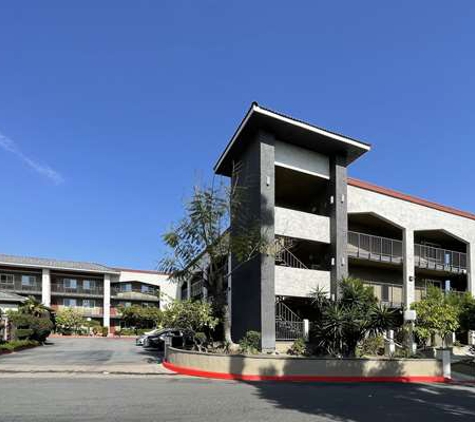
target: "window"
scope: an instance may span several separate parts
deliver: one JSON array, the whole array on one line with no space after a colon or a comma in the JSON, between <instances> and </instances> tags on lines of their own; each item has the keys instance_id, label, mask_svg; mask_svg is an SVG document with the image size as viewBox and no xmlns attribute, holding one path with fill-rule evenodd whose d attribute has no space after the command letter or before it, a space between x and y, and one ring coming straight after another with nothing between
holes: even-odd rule
<instances>
[{"instance_id":1,"label":"window","mask_svg":"<svg viewBox=\"0 0 475 422\"><path fill-rule=\"evenodd\" d=\"M21 282L22 286L33 286L36 282L36 277L31 275L22 275L21 278Z\"/></svg>"},{"instance_id":2,"label":"window","mask_svg":"<svg viewBox=\"0 0 475 422\"><path fill-rule=\"evenodd\" d=\"M150 294L154 294L154 288L152 286L146 285L141 285L141 292L144 293Z\"/></svg>"},{"instance_id":3,"label":"window","mask_svg":"<svg viewBox=\"0 0 475 422\"><path fill-rule=\"evenodd\" d=\"M78 280L74 279L65 278L64 281L64 287L67 288L76 289L77 287L77 281Z\"/></svg>"},{"instance_id":4,"label":"window","mask_svg":"<svg viewBox=\"0 0 475 422\"><path fill-rule=\"evenodd\" d=\"M121 302L120 304L127 308L128 307L132 306L132 303L130 302Z\"/></svg>"},{"instance_id":5,"label":"window","mask_svg":"<svg viewBox=\"0 0 475 422\"><path fill-rule=\"evenodd\" d=\"M76 307L77 305L77 300L72 298L64 298L63 301L63 305L67 307Z\"/></svg>"},{"instance_id":6,"label":"window","mask_svg":"<svg viewBox=\"0 0 475 422\"><path fill-rule=\"evenodd\" d=\"M90 308L94 308L96 304L95 305L95 300L91 299L83 299L82 304L83 307Z\"/></svg>"},{"instance_id":7,"label":"window","mask_svg":"<svg viewBox=\"0 0 475 422\"><path fill-rule=\"evenodd\" d=\"M83 280L83 289L86 290L90 290L94 288L95 288L95 281L93 280Z\"/></svg>"},{"instance_id":8,"label":"window","mask_svg":"<svg viewBox=\"0 0 475 422\"><path fill-rule=\"evenodd\" d=\"M131 292L132 290L132 284L130 283L126 283L121 286L121 291L127 292Z\"/></svg>"},{"instance_id":9,"label":"window","mask_svg":"<svg viewBox=\"0 0 475 422\"><path fill-rule=\"evenodd\" d=\"M2 285L2 287L13 287L14 285L14 278L13 274L0 274L0 285Z\"/></svg>"}]
</instances>

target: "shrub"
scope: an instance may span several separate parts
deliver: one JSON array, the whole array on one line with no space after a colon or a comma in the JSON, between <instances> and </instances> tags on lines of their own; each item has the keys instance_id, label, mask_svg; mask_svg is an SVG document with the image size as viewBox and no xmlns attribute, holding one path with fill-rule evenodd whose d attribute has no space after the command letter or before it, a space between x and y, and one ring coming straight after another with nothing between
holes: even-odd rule
<instances>
[{"instance_id":1,"label":"shrub","mask_svg":"<svg viewBox=\"0 0 475 422\"><path fill-rule=\"evenodd\" d=\"M163 313L163 318L162 323L164 327L169 328L183 329L194 333L205 330L213 331L219 321L213 314L213 309L211 304L207 302L187 300L185 301L175 301L168 306Z\"/></svg>"},{"instance_id":2,"label":"shrub","mask_svg":"<svg viewBox=\"0 0 475 422\"><path fill-rule=\"evenodd\" d=\"M206 334L202 332L198 332L194 335L193 339L195 346L196 349L200 351L206 351L206 348L208 340Z\"/></svg>"},{"instance_id":3,"label":"shrub","mask_svg":"<svg viewBox=\"0 0 475 422\"><path fill-rule=\"evenodd\" d=\"M377 335L375 336L369 336L364 339L361 343L358 350L360 356L383 356L385 351L384 346L384 339L382 335Z\"/></svg>"},{"instance_id":4,"label":"shrub","mask_svg":"<svg viewBox=\"0 0 475 422\"><path fill-rule=\"evenodd\" d=\"M243 338L239 341L239 347L241 352L247 354L255 354L259 353L260 349L261 334L256 331L248 331Z\"/></svg>"},{"instance_id":5,"label":"shrub","mask_svg":"<svg viewBox=\"0 0 475 422\"><path fill-rule=\"evenodd\" d=\"M18 328L20 329L16 329L15 334L16 338L17 338L20 340L28 339L33 335L34 331L33 329L27 328Z\"/></svg>"},{"instance_id":6,"label":"shrub","mask_svg":"<svg viewBox=\"0 0 475 422\"><path fill-rule=\"evenodd\" d=\"M447 333L454 332L459 328L459 309L456 305L452 304L450 300L446 299L440 290L435 287L429 287L426 298L413 304L412 307L416 312L415 332L422 343L436 335L440 336L445 347L445 340Z\"/></svg>"},{"instance_id":7,"label":"shrub","mask_svg":"<svg viewBox=\"0 0 475 422\"><path fill-rule=\"evenodd\" d=\"M109 327L101 327L101 333L103 337L107 337L109 333Z\"/></svg>"},{"instance_id":8,"label":"shrub","mask_svg":"<svg viewBox=\"0 0 475 422\"><path fill-rule=\"evenodd\" d=\"M311 335L311 340L318 354L329 355L337 357L352 357L356 355L358 345L370 334L381 334L384 330L397 328L401 324L400 311L389 309L382 305L378 304L371 288L365 286L360 279L345 278L340 282L341 296L337 301L331 301L327 295L323 295L320 291L315 292L314 303L317 315Z\"/></svg>"},{"instance_id":9,"label":"shrub","mask_svg":"<svg viewBox=\"0 0 475 422\"><path fill-rule=\"evenodd\" d=\"M302 356L306 355L307 353L307 347L306 342L304 338L297 338L287 352L289 355Z\"/></svg>"},{"instance_id":10,"label":"shrub","mask_svg":"<svg viewBox=\"0 0 475 422\"><path fill-rule=\"evenodd\" d=\"M22 348L29 347L34 347L39 345L40 343L36 341L32 340L13 340L0 344L0 352L3 351L14 351Z\"/></svg>"}]
</instances>

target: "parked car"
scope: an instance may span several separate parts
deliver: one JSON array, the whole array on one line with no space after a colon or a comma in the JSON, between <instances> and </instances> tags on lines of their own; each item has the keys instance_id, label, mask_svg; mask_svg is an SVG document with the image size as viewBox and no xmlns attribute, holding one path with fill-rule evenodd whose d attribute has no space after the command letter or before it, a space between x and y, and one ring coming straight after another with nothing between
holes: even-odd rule
<instances>
[{"instance_id":1,"label":"parked car","mask_svg":"<svg viewBox=\"0 0 475 422\"><path fill-rule=\"evenodd\" d=\"M171 347L184 347L189 346L193 344L193 339L192 334L184 330L178 329L164 329L159 332L149 336L144 340L144 347L149 347L154 348L160 350L164 350L165 341L167 337L171 339Z\"/></svg>"},{"instance_id":2,"label":"parked car","mask_svg":"<svg viewBox=\"0 0 475 422\"><path fill-rule=\"evenodd\" d=\"M148 337L156 334L163 331L162 329L155 329L144 333L140 335L136 338L136 345L138 345L143 346L146 338Z\"/></svg>"}]
</instances>

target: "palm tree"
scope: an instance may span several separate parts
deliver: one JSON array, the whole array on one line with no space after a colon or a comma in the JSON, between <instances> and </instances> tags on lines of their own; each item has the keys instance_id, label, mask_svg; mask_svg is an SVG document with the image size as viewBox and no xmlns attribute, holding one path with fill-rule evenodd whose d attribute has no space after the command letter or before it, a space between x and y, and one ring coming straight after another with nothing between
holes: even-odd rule
<instances>
[{"instance_id":1,"label":"palm tree","mask_svg":"<svg viewBox=\"0 0 475 422\"><path fill-rule=\"evenodd\" d=\"M31 295L28 299L19 306L19 311L26 314L32 315L36 317L42 317L48 314L48 317L51 313L51 308L44 305L42 303L32 296Z\"/></svg>"}]
</instances>

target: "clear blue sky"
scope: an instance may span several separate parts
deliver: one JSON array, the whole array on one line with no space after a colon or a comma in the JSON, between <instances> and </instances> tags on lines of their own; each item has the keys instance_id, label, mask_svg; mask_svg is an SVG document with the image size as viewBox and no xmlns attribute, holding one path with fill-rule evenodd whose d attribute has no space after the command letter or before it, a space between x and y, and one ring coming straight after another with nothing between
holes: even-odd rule
<instances>
[{"instance_id":1,"label":"clear blue sky","mask_svg":"<svg viewBox=\"0 0 475 422\"><path fill-rule=\"evenodd\" d=\"M246 1L47 1L1 2L0 20L0 252L93 261L111 265L153 268L163 251L159 235L181 214L181 204L197 177L210 177L212 166L252 101L374 144L372 152L351 167L350 175L470 211L475 211L474 183L475 129L475 3L471 1L336 1L332 2Z\"/></svg>"}]
</instances>

